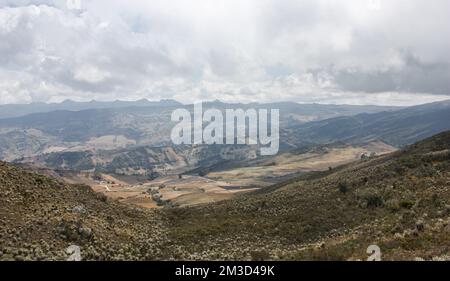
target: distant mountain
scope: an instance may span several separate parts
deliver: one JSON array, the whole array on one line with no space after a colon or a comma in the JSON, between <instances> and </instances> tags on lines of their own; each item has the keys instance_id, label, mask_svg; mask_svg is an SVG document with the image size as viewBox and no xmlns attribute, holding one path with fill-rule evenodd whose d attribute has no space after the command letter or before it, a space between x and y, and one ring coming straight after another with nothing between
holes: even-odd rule
<instances>
[{"instance_id":1,"label":"distant mountain","mask_svg":"<svg viewBox=\"0 0 450 281\"><path fill-rule=\"evenodd\" d=\"M382 112L371 114L361 114L354 116L345 116L297 125L289 128L283 137L289 142L304 142L325 143L339 141L355 143L367 142L375 140L379 140L397 147L407 145L431 136L443 131L450 130L450 100L406 108L401 110Z\"/></svg>"},{"instance_id":2,"label":"distant mountain","mask_svg":"<svg viewBox=\"0 0 450 281\"><path fill-rule=\"evenodd\" d=\"M176 123L171 122L171 114L174 109L182 107L192 110L192 105L184 105L171 101L164 101L147 106L149 102L141 101L138 106L133 103L122 102L104 103L92 103L92 105L104 106L113 105L113 107L92 109L78 111L63 110L35 113L13 118L0 119L0 159L10 161L23 157L29 157L47 153L67 150L78 151L97 149L107 150L141 146L166 146L171 144L170 139L171 130ZM363 106L331 105L286 103L258 104L231 104L218 102L204 103L204 109L215 107L222 110L240 108L246 109L251 108L276 108L280 110L280 125L281 129L307 122L340 116L348 116L365 112L369 113L399 109L391 107ZM57 108L64 107L73 109L91 105L82 103L66 102L67 106L63 104L51 105Z\"/></svg>"},{"instance_id":3,"label":"distant mountain","mask_svg":"<svg viewBox=\"0 0 450 281\"><path fill-rule=\"evenodd\" d=\"M46 113L37 113L15 118L5 119L0 119L0 159L11 161L16 158L32 156L44 153L70 149L80 151L88 149L114 149L137 145L161 145L170 141L170 131L173 125L170 121L170 114L175 107L124 107L122 108L94 109L79 111L54 111Z\"/></svg>"},{"instance_id":4,"label":"distant mountain","mask_svg":"<svg viewBox=\"0 0 450 281\"><path fill-rule=\"evenodd\" d=\"M20 104L12 104L0 105L0 119L19 117L35 113L45 113L55 111L79 111L97 109L106 109L132 107L183 107L182 103L171 99L167 99L158 101L150 101L146 99L135 101L119 101L105 102L101 101L79 102L70 100L66 100L60 103L42 103ZM266 104L256 103L252 103L244 104L240 103L232 104L216 101L203 103L206 107L227 108L231 107L234 108L259 108L263 107L278 108L286 110L290 112L295 111L304 115L314 115L319 117L318 120L323 118L319 116L325 116L330 117L344 115L352 115L360 113L372 113L387 110L398 109L398 107L374 106L333 105L311 104L301 104L290 102L283 102Z\"/></svg>"},{"instance_id":5,"label":"distant mountain","mask_svg":"<svg viewBox=\"0 0 450 281\"><path fill-rule=\"evenodd\" d=\"M351 116L363 113L373 113L398 110L403 107L387 106L357 105L344 105L322 104L303 104L291 102L258 103L226 103L218 101L214 101L212 102L207 102L203 104L203 108L233 109L238 108L247 109L251 108L258 109L280 109L280 126L284 127L289 125L303 123L342 116Z\"/></svg>"},{"instance_id":6,"label":"distant mountain","mask_svg":"<svg viewBox=\"0 0 450 281\"><path fill-rule=\"evenodd\" d=\"M232 149L227 161L221 154L231 149L226 146L222 148L203 146L197 148L189 147L173 147L169 136L175 123L170 121L171 111L181 106L133 106L125 107L69 111L65 110L31 114L16 118L0 119L0 159L24 163L31 162L42 164L55 169L82 170L99 170L110 173L133 174L165 173L169 171L182 172L186 170L198 168L202 170L217 164L221 167L233 160L231 165L236 165L236 159L242 166L256 157L257 149L250 147L246 149ZM230 104L217 101L203 104L204 109L211 108L225 109L230 108L280 108L280 152L295 151L299 149L307 149L317 144L340 143L361 145L376 141L381 141L396 147L407 145L450 128L450 102L447 101L400 109L385 107L306 104L291 103L251 104ZM192 105L185 105L182 107L192 110Z\"/></svg>"},{"instance_id":7,"label":"distant mountain","mask_svg":"<svg viewBox=\"0 0 450 281\"><path fill-rule=\"evenodd\" d=\"M222 164L231 161L242 161L256 158L258 148L254 146L238 145L205 145L195 146L182 145L178 146L168 146L158 147L142 146L111 150L98 150L70 151L53 152L39 155L34 157L18 159L13 162L22 164L31 163L36 166L50 168L55 170L78 171L94 171L115 174L141 176L152 178L158 176L179 174L200 167L209 167L213 165Z\"/></svg>"},{"instance_id":8,"label":"distant mountain","mask_svg":"<svg viewBox=\"0 0 450 281\"><path fill-rule=\"evenodd\" d=\"M176 101L172 100L150 101L146 99L135 101L122 101L104 102L98 101L82 102L78 102L70 100L67 100L61 103L42 103L18 104L0 105L0 119L18 117L34 113L41 113L64 110L71 111L78 111L90 109L118 108L127 107L171 107L182 106L182 104Z\"/></svg>"},{"instance_id":9,"label":"distant mountain","mask_svg":"<svg viewBox=\"0 0 450 281\"><path fill-rule=\"evenodd\" d=\"M204 174L231 169L269 165L276 163L275 158L261 158L258 153L259 146L210 146L206 145L188 146L174 146L169 139L171 129L174 124L170 120L170 114L173 108L128 107L124 108L89 110L76 112L62 111L34 114L17 118L0 120L0 156L9 161L24 164L28 163L57 170L84 171L98 171L111 174L136 175L151 178L160 176L186 173L195 174ZM362 147L371 143L385 143L395 147L401 147L423 139L431 135L450 129L450 101L440 102L396 110L392 110L369 114L365 113L352 116L343 116L317 121L308 122L294 121L292 116L298 116L304 112L318 115L304 115L316 118L331 115L349 113L351 109L340 106L302 105L288 103L282 104L226 104L218 102L206 103L203 108L247 108L270 107L281 108L281 139L280 147L281 163L287 162L284 157L289 158L309 152L324 144L332 148L345 146ZM192 110L191 105L185 107Z\"/></svg>"}]
</instances>

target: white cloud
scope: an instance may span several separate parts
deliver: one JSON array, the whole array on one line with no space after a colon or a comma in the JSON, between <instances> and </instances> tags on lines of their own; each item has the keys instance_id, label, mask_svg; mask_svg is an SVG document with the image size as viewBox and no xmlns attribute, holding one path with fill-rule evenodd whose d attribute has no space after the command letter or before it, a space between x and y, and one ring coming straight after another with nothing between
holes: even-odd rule
<instances>
[{"instance_id":1,"label":"white cloud","mask_svg":"<svg viewBox=\"0 0 450 281\"><path fill-rule=\"evenodd\" d=\"M287 100L307 102L370 104L408 104L440 100L450 94L450 59L447 53L450 46L450 20L448 13L450 2L443 0L428 1L422 0L366 0L352 0L340 1L318 0L303 1L295 0L214 0L130 1L106 0L81 1L82 10L67 9L66 0L0 0L0 103L40 101L57 101L69 98L80 100L96 99L101 100L149 98L153 99L174 98L187 102L203 99L220 99L232 101L260 101Z\"/></svg>"},{"instance_id":2,"label":"white cloud","mask_svg":"<svg viewBox=\"0 0 450 281\"><path fill-rule=\"evenodd\" d=\"M103 71L94 66L88 65L83 65L75 70L74 77L76 80L93 84L98 83L105 81L106 78L110 77L109 73L105 71Z\"/></svg>"}]
</instances>

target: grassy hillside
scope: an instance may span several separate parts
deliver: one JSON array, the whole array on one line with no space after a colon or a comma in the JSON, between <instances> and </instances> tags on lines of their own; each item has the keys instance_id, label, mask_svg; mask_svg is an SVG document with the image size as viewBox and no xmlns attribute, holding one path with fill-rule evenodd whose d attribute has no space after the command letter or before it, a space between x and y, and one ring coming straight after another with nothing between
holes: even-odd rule
<instances>
[{"instance_id":1,"label":"grassy hillside","mask_svg":"<svg viewBox=\"0 0 450 281\"><path fill-rule=\"evenodd\" d=\"M256 258L279 259L367 259L366 248L374 243L381 247L384 259L404 259L444 257L449 254L450 230L450 133L446 132L396 153L344 166L332 171L308 174L290 183L253 194L244 195L236 199L199 207L173 209L168 211L172 227L169 236L183 247L179 251L182 258L224 258L241 259Z\"/></svg>"},{"instance_id":2,"label":"grassy hillside","mask_svg":"<svg viewBox=\"0 0 450 281\"><path fill-rule=\"evenodd\" d=\"M69 256L65 249L71 245L80 246L82 259L95 260L127 259L163 259L162 249L165 238L161 225L161 221L157 214L109 201L104 195L94 193L88 186L67 185L40 175L32 174L13 166L0 162L0 260L66 260Z\"/></svg>"}]
</instances>

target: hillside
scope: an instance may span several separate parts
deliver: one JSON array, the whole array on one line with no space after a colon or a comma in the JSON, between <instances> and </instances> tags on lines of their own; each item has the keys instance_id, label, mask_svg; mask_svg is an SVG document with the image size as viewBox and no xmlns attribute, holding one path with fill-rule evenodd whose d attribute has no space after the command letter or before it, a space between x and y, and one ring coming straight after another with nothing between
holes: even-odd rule
<instances>
[{"instance_id":1,"label":"hillside","mask_svg":"<svg viewBox=\"0 0 450 281\"><path fill-rule=\"evenodd\" d=\"M367 259L366 248L374 243L379 246L386 260L449 258L450 226L450 132L446 132L412 146L402 151L346 165L331 171L307 174L285 184L271 187L231 200L209 205L187 208L169 209L168 214L173 227L169 237L182 245L181 254L183 258L213 259L217 258L236 259L254 258L277 259L328 259L332 260Z\"/></svg>"},{"instance_id":2,"label":"hillside","mask_svg":"<svg viewBox=\"0 0 450 281\"><path fill-rule=\"evenodd\" d=\"M72 245L80 246L82 259L98 260L125 259L129 260L144 259L150 260L163 258L162 250L166 231L162 231L162 221L157 214L110 201L104 195L95 193L88 186L74 185L69 185L38 175L29 173L19 168L0 162L0 260L66 260L69 256L65 249Z\"/></svg>"},{"instance_id":3,"label":"hillside","mask_svg":"<svg viewBox=\"0 0 450 281\"><path fill-rule=\"evenodd\" d=\"M394 111L390 111L371 114L361 114L354 116L345 116L313 122L297 125L289 128L283 136L289 142L295 143L297 141L321 143L340 141L355 143L366 142L375 140L379 140L397 147L405 146L450 129L450 100L440 102L416 106Z\"/></svg>"}]
</instances>

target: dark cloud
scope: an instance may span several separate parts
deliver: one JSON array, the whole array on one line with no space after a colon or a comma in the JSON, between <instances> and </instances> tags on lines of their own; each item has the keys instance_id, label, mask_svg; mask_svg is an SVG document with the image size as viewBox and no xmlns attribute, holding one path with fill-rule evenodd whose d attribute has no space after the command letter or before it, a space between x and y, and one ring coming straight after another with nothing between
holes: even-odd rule
<instances>
[{"instance_id":1,"label":"dark cloud","mask_svg":"<svg viewBox=\"0 0 450 281\"><path fill-rule=\"evenodd\" d=\"M366 72L364 71L344 70L336 72L334 77L336 82L343 91L357 91L370 93L385 92L392 92L429 93L440 95L450 95L450 64L446 63L424 63L412 56L406 56L402 67L398 68Z\"/></svg>"}]
</instances>

